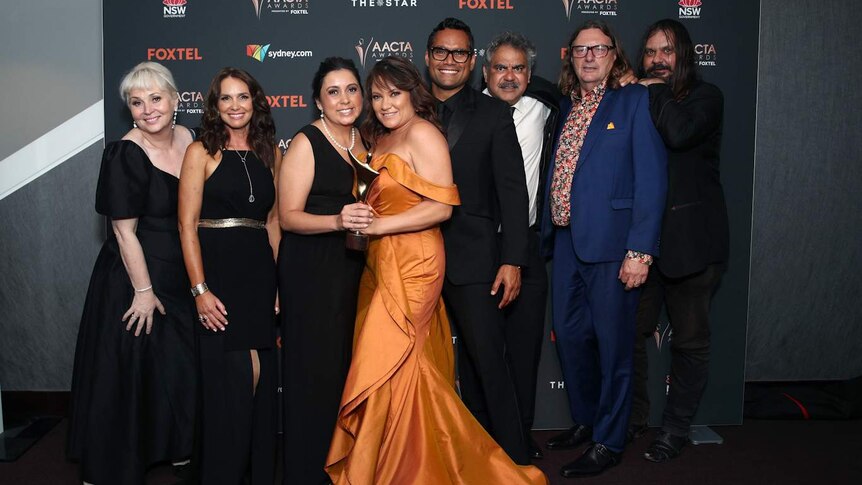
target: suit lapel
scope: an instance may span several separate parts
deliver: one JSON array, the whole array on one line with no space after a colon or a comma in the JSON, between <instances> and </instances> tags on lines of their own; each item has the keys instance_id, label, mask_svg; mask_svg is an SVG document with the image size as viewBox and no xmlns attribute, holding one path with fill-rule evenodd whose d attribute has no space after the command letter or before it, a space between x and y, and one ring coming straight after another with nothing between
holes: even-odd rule
<instances>
[{"instance_id":1,"label":"suit lapel","mask_svg":"<svg viewBox=\"0 0 862 485\"><path fill-rule=\"evenodd\" d=\"M446 130L447 140L450 151L454 148L470 121L476 109L475 97L475 93L470 86L465 86L463 96L462 105L458 107L452 115Z\"/></svg>"},{"instance_id":2,"label":"suit lapel","mask_svg":"<svg viewBox=\"0 0 862 485\"><path fill-rule=\"evenodd\" d=\"M589 153L599 138L605 135L606 128L609 117L616 99L616 91L611 88L607 89L599 106L591 121L590 125L579 155L576 170L578 172L588 158Z\"/></svg>"}]
</instances>

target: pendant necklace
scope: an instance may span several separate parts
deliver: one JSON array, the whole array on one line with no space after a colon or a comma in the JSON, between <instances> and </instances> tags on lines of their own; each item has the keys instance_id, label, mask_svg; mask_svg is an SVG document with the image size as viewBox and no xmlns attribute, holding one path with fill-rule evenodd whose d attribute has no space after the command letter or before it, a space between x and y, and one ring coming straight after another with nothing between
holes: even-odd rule
<instances>
[{"instance_id":1,"label":"pendant necklace","mask_svg":"<svg viewBox=\"0 0 862 485\"><path fill-rule=\"evenodd\" d=\"M244 167L247 177L249 184L250 194L248 198L249 203L254 203L255 199L253 192L253 187L249 172L247 167L246 158L250 150L245 150L245 154L240 154L239 150L232 150L237 154L241 161Z\"/></svg>"},{"instance_id":2,"label":"pendant necklace","mask_svg":"<svg viewBox=\"0 0 862 485\"><path fill-rule=\"evenodd\" d=\"M351 131L350 146L346 147L342 145L338 142L330 131L326 122L322 114L321 115L321 121L325 132L330 141L337 147L350 153L351 153L355 145L355 133L356 131L354 127L351 127Z\"/></svg>"}]
</instances>

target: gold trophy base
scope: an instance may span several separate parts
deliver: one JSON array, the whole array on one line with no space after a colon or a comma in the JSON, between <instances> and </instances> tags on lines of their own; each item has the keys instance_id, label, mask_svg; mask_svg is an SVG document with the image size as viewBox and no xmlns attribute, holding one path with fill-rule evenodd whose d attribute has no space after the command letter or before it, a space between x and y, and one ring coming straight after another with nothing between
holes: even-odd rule
<instances>
[{"instance_id":1,"label":"gold trophy base","mask_svg":"<svg viewBox=\"0 0 862 485\"><path fill-rule=\"evenodd\" d=\"M345 244L348 249L359 251L367 251L369 244L369 235L363 234L356 232L346 232L346 240Z\"/></svg>"}]
</instances>

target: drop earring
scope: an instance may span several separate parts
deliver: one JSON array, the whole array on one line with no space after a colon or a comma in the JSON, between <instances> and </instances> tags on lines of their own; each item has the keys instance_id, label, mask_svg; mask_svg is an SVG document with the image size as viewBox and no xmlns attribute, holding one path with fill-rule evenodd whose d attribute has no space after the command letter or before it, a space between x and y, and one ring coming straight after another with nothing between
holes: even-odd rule
<instances>
[{"instance_id":1,"label":"drop earring","mask_svg":"<svg viewBox=\"0 0 862 485\"><path fill-rule=\"evenodd\" d=\"M175 127L176 125L177 114L177 110L175 110L173 116L173 118L171 127L172 131Z\"/></svg>"},{"instance_id":2,"label":"drop earring","mask_svg":"<svg viewBox=\"0 0 862 485\"><path fill-rule=\"evenodd\" d=\"M133 120L133 128L138 128L138 127L135 120Z\"/></svg>"}]
</instances>

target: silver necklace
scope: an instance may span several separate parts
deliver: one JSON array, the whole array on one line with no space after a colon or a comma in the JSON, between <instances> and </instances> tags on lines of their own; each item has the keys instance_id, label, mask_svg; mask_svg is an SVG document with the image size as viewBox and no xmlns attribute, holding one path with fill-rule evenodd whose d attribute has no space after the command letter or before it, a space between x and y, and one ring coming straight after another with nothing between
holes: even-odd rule
<instances>
[{"instance_id":1,"label":"silver necklace","mask_svg":"<svg viewBox=\"0 0 862 485\"><path fill-rule=\"evenodd\" d=\"M247 167L246 158L250 150L246 150L244 155L240 154L239 151L234 149L233 151L239 156L244 167L247 177L249 184L250 194L248 199L249 203L253 203L255 200L253 193L253 187L249 172Z\"/></svg>"},{"instance_id":2,"label":"silver necklace","mask_svg":"<svg viewBox=\"0 0 862 485\"><path fill-rule=\"evenodd\" d=\"M355 128L351 126L351 137L350 146L346 147L342 145L338 142L330 131L326 122L322 114L321 119L325 132L327 136L333 144L339 148L348 152L351 152L355 145Z\"/></svg>"}]
</instances>

